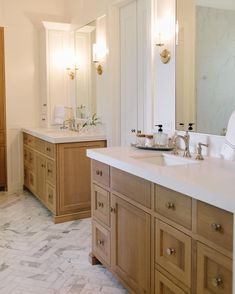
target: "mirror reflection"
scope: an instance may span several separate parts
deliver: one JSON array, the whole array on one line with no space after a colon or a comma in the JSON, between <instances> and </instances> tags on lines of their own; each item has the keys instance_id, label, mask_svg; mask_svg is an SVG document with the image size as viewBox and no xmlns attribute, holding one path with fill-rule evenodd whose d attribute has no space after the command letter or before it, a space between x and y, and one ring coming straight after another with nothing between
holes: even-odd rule
<instances>
[{"instance_id":1,"label":"mirror reflection","mask_svg":"<svg viewBox=\"0 0 235 294\"><path fill-rule=\"evenodd\" d=\"M235 5L234 1L228 0L177 0L177 10L178 32L176 48L176 57L177 61L176 70L176 129L181 130L192 129L197 132L220 135L225 135L228 121L231 114L235 108Z\"/></svg>"},{"instance_id":2,"label":"mirror reflection","mask_svg":"<svg viewBox=\"0 0 235 294\"><path fill-rule=\"evenodd\" d=\"M96 69L93 60L93 46L96 42L96 21L94 21L79 29L75 33L75 51L76 61L78 69L76 76L76 90L76 118L84 118L96 113Z\"/></svg>"}]
</instances>

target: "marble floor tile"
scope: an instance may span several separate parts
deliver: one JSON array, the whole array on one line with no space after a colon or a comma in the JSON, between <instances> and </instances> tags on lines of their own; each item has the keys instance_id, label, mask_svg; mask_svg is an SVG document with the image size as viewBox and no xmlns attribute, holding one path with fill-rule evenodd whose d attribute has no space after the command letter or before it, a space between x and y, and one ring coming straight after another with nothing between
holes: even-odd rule
<instances>
[{"instance_id":1,"label":"marble floor tile","mask_svg":"<svg viewBox=\"0 0 235 294\"><path fill-rule=\"evenodd\" d=\"M55 225L52 221L51 213L33 196L28 191L21 194L7 195L0 192L0 294L97 294L129 294L117 280L114 276L101 265L93 266L89 263L88 258L91 248L91 223L90 219L74 221Z\"/></svg>"}]
</instances>

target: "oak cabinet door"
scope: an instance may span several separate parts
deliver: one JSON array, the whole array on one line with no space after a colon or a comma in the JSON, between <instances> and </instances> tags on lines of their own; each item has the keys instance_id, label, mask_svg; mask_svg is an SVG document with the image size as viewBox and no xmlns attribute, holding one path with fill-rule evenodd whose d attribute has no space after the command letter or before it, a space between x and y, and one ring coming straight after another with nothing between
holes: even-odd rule
<instances>
[{"instance_id":1,"label":"oak cabinet door","mask_svg":"<svg viewBox=\"0 0 235 294\"><path fill-rule=\"evenodd\" d=\"M79 143L63 144L59 144L57 151L58 157L57 164L58 162L57 177L58 181L59 205L59 214L74 213L81 211L89 211L91 208L91 168L90 159L86 155L87 149L94 148L98 148L105 147L105 141L98 141L96 142L87 142Z\"/></svg>"},{"instance_id":2,"label":"oak cabinet door","mask_svg":"<svg viewBox=\"0 0 235 294\"><path fill-rule=\"evenodd\" d=\"M5 160L5 148L4 146L0 146L0 187L5 185L6 181Z\"/></svg>"},{"instance_id":3,"label":"oak cabinet door","mask_svg":"<svg viewBox=\"0 0 235 294\"><path fill-rule=\"evenodd\" d=\"M119 277L126 282L129 287L137 294L146 294L150 293L150 273L151 269L150 260L150 251L151 247L150 242L150 234L151 220L149 214L128 203L115 195L112 195L111 200L111 228L112 239L111 248L112 268Z\"/></svg>"},{"instance_id":4,"label":"oak cabinet door","mask_svg":"<svg viewBox=\"0 0 235 294\"><path fill-rule=\"evenodd\" d=\"M45 202L46 200L46 160L43 156L37 155L36 158L36 173L37 177L36 192L37 196L43 201Z\"/></svg>"}]
</instances>

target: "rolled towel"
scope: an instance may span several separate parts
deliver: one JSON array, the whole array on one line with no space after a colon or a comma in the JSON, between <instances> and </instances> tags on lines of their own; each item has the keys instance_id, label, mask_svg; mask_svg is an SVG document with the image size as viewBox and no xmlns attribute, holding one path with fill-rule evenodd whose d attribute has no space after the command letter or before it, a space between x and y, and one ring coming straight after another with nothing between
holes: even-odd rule
<instances>
[{"instance_id":1,"label":"rolled towel","mask_svg":"<svg viewBox=\"0 0 235 294\"><path fill-rule=\"evenodd\" d=\"M223 144L221 152L221 157L224 159L234 161L235 159L235 111L234 111L231 116L228 125L227 132L224 144Z\"/></svg>"},{"instance_id":2,"label":"rolled towel","mask_svg":"<svg viewBox=\"0 0 235 294\"><path fill-rule=\"evenodd\" d=\"M58 105L54 107L54 122L57 124L63 124L63 123L65 119L65 107L62 105Z\"/></svg>"}]
</instances>

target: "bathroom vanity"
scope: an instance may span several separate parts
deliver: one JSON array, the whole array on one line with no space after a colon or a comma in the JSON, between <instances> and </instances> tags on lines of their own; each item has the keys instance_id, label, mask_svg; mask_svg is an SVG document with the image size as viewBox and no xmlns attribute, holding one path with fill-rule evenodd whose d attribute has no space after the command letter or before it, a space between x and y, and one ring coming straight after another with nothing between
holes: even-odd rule
<instances>
[{"instance_id":1,"label":"bathroom vanity","mask_svg":"<svg viewBox=\"0 0 235 294\"><path fill-rule=\"evenodd\" d=\"M24 174L24 186L29 190L53 213L54 221L56 223L73 220L90 216L91 206L90 193L91 195L90 170L90 160L86 156L86 150L92 148L106 147L106 137L102 134L80 134L73 132L48 129L23 129Z\"/></svg>"},{"instance_id":2,"label":"bathroom vanity","mask_svg":"<svg viewBox=\"0 0 235 294\"><path fill-rule=\"evenodd\" d=\"M101 262L120 279L131 293L142 294L159 294L168 293L175 294L232 293L233 269L233 238L234 234L233 215L235 207L234 197L235 193L235 167L234 163L212 158L207 158L202 162L180 158L171 155L120 147L115 147L99 150L87 150L88 157L92 158L92 251L90 258L93 264Z\"/></svg>"}]
</instances>

